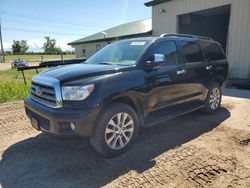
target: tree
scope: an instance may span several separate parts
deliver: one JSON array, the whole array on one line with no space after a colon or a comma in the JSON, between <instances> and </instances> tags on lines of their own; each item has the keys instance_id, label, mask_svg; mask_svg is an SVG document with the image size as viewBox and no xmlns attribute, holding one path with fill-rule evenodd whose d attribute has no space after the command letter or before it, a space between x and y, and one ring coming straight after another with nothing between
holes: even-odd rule
<instances>
[{"instance_id":1,"label":"tree","mask_svg":"<svg viewBox=\"0 0 250 188\"><path fill-rule=\"evenodd\" d=\"M29 46L28 48L27 41L23 40L19 41L14 40L12 46L12 50L13 54L26 54L28 50Z\"/></svg>"},{"instance_id":2,"label":"tree","mask_svg":"<svg viewBox=\"0 0 250 188\"><path fill-rule=\"evenodd\" d=\"M21 40L20 44L21 42L21 54L26 54L29 48L27 44L27 41L25 40Z\"/></svg>"},{"instance_id":3,"label":"tree","mask_svg":"<svg viewBox=\"0 0 250 188\"><path fill-rule=\"evenodd\" d=\"M56 46L56 40L54 39L50 39L52 38L45 36L47 37L44 37L46 41L43 46L44 52L46 54L58 54L60 53L60 49L57 47Z\"/></svg>"},{"instance_id":4,"label":"tree","mask_svg":"<svg viewBox=\"0 0 250 188\"><path fill-rule=\"evenodd\" d=\"M20 41L18 41L14 40L12 46L12 50L13 54L21 54L21 46Z\"/></svg>"}]
</instances>

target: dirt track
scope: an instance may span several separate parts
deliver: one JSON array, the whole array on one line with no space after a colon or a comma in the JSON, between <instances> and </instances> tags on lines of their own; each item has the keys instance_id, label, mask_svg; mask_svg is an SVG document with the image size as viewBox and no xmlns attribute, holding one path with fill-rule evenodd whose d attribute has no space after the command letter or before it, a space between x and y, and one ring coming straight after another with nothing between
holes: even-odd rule
<instances>
[{"instance_id":1,"label":"dirt track","mask_svg":"<svg viewBox=\"0 0 250 188\"><path fill-rule=\"evenodd\" d=\"M243 98L223 97L223 106L216 115L206 115L200 112L195 112L159 126L141 131L138 141L128 152L114 159L109 160L104 158L95 152L90 145L88 139L76 138L58 139L33 130L24 113L22 102L0 104L0 187L6 188L13 187L99 187L103 186L110 187L212 187L250 187L250 92L243 92ZM239 94L239 91L227 90L228 94Z\"/></svg>"}]
</instances>

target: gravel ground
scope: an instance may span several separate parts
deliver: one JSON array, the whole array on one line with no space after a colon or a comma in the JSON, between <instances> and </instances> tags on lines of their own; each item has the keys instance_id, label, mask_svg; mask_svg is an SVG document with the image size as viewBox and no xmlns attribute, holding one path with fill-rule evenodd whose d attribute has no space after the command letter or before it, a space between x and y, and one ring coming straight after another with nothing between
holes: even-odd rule
<instances>
[{"instance_id":1,"label":"gravel ground","mask_svg":"<svg viewBox=\"0 0 250 188\"><path fill-rule=\"evenodd\" d=\"M206 115L200 112L195 112L181 117L153 128L141 130L137 143L126 153L114 159L106 159L94 151L87 138L72 138L60 139L38 132L32 128L24 113L22 102L6 103L0 105L0 187L6 188L19 187L107 187L201 187L239 187L246 188L250 186L250 92L230 89L226 89L222 107L215 115Z\"/></svg>"}]
</instances>

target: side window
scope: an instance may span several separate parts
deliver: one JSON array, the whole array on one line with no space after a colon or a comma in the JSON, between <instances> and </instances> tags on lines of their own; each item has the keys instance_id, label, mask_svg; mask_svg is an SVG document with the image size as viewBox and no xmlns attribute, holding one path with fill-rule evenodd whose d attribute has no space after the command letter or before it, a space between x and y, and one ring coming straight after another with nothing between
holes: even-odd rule
<instances>
[{"instance_id":1,"label":"side window","mask_svg":"<svg viewBox=\"0 0 250 188\"><path fill-rule=\"evenodd\" d=\"M178 64L178 55L176 43L173 41L162 41L164 42L159 42L155 47L153 51L154 54L161 54L165 55L166 59L166 65L171 65Z\"/></svg>"},{"instance_id":2,"label":"side window","mask_svg":"<svg viewBox=\"0 0 250 188\"><path fill-rule=\"evenodd\" d=\"M219 60L224 59L226 58L224 52L220 46L218 44L211 42L202 41L201 43L200 41L200 44L204 52L206 59L213 60Z\"/></svg>"},{"instance_id":3,"label":"side window","mask_svg":"<svg viewBox=\"0 0 250 188\"><path fill-rule=\"evenodd\" d=\"M84 57L86 57L86 49L82 49L83 58Z\"/></svg>"},{"instance_id":4,"label":"side window","mask_svg":"<svg viewBox=\"0 0 250 188\"><path fill-rule=\"evenodd\" d=\"M186 41L182 41L181 43L183 50L182 50L184 58L185 58L185 62L187 63L200 62L204 60L202 52L199 45L193 42Z\"/></svg>"}]
</instances>

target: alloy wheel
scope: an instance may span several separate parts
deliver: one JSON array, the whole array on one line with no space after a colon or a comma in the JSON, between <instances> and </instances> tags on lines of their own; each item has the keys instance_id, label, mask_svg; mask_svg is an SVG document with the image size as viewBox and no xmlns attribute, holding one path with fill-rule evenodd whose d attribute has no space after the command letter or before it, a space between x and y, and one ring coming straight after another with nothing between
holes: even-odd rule
<instances>
[{"instance_id":1,"label":"alloy wheel","mask_svg":"<svg viewBox=\"0 0 250 188\"><path fill-rule=\"evenodd\" d=\"M105 130L105 139L106 143L111 149L115 149L116 150L124 148L130 141L133 135L134 131L134 122L131 116L128 114L124 112L121 112L112 117L108 123Z\"/></svg>"},{"instance_id":2,"label":"alloy wheel","mask_svg":"<svg viewBox=\"0 0 250 188\"><path fill-rule=\"evenodd\" d=\"M210 106L212 110L215 110L219 107L221 94L220 95L220 90L217 88L213 88L213 89L210 95L209 102Z\"/></svg>"}]
</instances>

